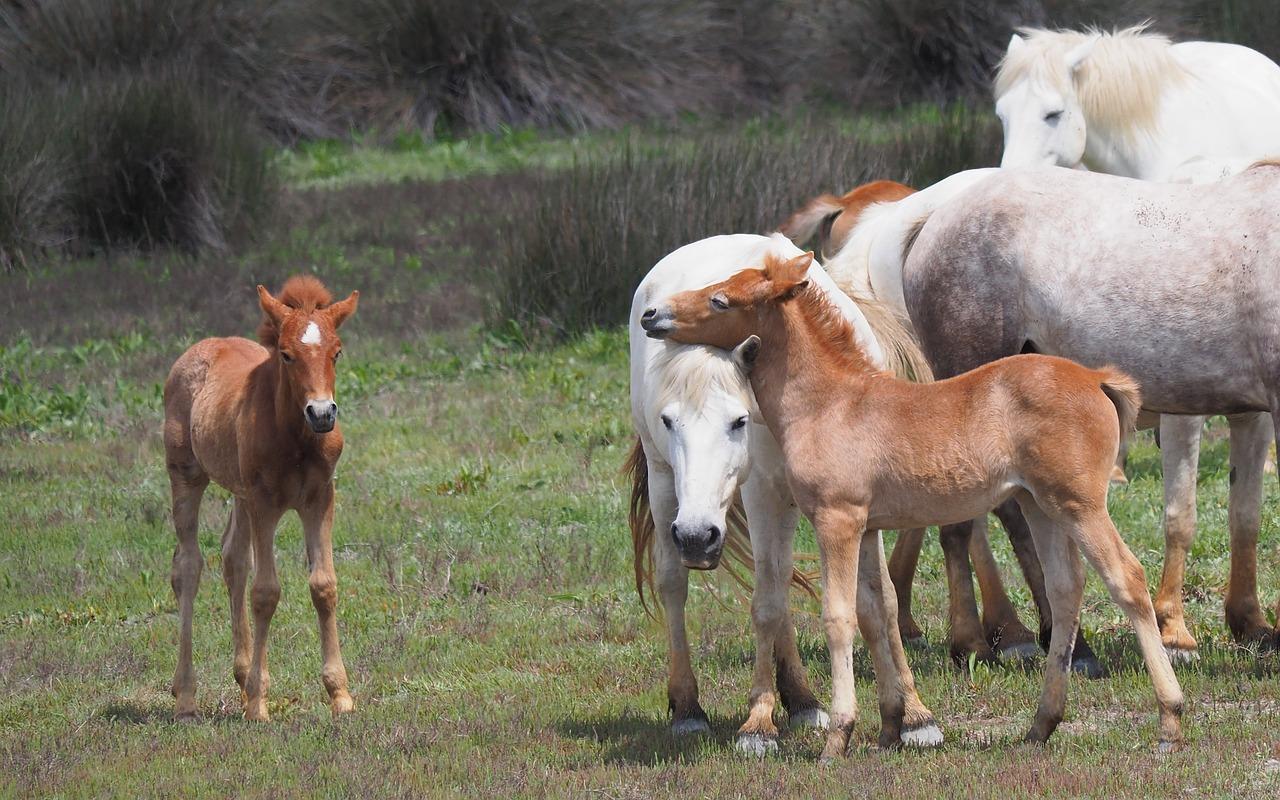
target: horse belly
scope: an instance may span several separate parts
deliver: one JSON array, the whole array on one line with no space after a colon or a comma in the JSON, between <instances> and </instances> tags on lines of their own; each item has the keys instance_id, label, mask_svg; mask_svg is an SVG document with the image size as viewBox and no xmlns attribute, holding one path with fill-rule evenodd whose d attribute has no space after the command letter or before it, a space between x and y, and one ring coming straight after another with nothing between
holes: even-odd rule
<instances>
[{"instance_id":1,"label":"horse belly","mask_svg":"<svg viewBox=\"0 0 1280 800\"><path fill-rule=\"evenodd\" d=\"M927 526L956 524L983 516L1011 496L1020 486L1015 477L1009 476L975 485L964 486L958 483L949 489L929 490L919 486L915 488L904 486L897 491L881 492L874 498L868 520L868 527L881 530L918 528Z\"/></svg>"}]
</instances>

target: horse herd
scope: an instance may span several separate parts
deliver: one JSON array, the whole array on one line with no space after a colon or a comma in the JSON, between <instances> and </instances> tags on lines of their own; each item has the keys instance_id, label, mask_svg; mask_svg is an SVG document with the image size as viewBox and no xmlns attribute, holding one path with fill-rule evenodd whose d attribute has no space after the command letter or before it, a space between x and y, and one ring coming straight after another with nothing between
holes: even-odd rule
<instances>
[{"instance_id":1,"label":"horse herd","mask_svg":"<svg viewBox=\"0 0 1280 800\"><path fill-rule=\"evenodd\" d=\"M637 590L655 594L664 611L669 653L668 695L674 735L707 731L684 625L689 569L716 569L724 553L753 570L751 615L756 647L748 716L738 733L738 749L759 755L777 747L776 704L782 702L791 724L826 728L825 759L843 756L856 718L852 663L853 632L862 630L875 668L882 746L939 744L943 732L917 693L902 641L920 636L910 612L911 585L926 526L938 524L947 566L951 650L954 658L1018 658L1047 649L1041 698L1027 739L1043 743L1063 718L1069 671L1105 673L1079 629L1086 557L1132 624L1157 696L1161 750L1181 742L1182 693L1171 663L1196 651L1181 614L1182 576L1195 524L1195 474L1202 415L1228 414L1231 425L1231 575L1225 614L1234 638L1274 647L1280 634L1267 623L1257 596L1256 559L1264 462L1280 408L1280 168L1265 159L1280 152L1280 67L1254 51L1226 43L1172 43L1139 28L1112 33L1027 31L1014 35L996 78L996 109L1006 132L1002 167L962 172L921 191L881 180L840 197L818 197L770 235L718 235L681 247L656 264L637 288L630 313L631 403L637 438L629 463ZM340 326L356 309L357 293L337 303L315 279L294 277L276 297L259 285L261 345L244 339L204 339L178 359L165 385L165 445L178 541L172 580L180 611L180 646L173 688L179 718L196 713L191 646L192 605L202 566L195 532L201 496L211 479L236 495L222 544L234 639L234 669L248 719L267 720L267 630L280 595L272 551L276 525L289 508L302 518L313 601L320 621L324 681L335 716L354 709L337 637L332 546L333 470L343 447L333 395ZM1159 424L1165 480L1166 567L1153 605L1142 568L1107 515L1108 482L1123 479L1123 442L1134 426ZM799 656L788 600L789 584L812 585L793 565L793 538L801 512L813 523L820 552L823 622L831 659L830 713L817 701ZM1007 531L1039 612L1039 636L1022 624L1004 590L984 532L986 514L994 509ZM901 530L892 558L885 559L881 530ZM818 233L824 263L797 247ZM974 570L984 601L980 620L973 585Z\"/></svg>"}]
</instances>

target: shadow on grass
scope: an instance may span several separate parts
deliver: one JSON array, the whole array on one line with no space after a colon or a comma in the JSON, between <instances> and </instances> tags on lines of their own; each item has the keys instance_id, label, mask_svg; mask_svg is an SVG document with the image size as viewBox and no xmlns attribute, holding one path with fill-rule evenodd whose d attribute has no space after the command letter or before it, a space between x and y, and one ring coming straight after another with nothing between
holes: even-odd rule
<instances>
[{"instance_id":1,"label":"shadow on grass","mask_svg":"<svg viewBox=\"0 0 1280 800\"><path fill-rule=\"evenodd\" d=\"M711 732L707 734L674 738L668 720L649 717L630 711L614 715L603 715L588 719L562 719L556 723L556 730L562 735L574 739L598 743L602 748L602 757L605 763L648 766L677 763L694 763L719 751L732 747L737 724L727 718L710 715Z\"/></svg>"},{"instance_id":2,"label":"shadow on grass","mask_svg":"<svg viewBox=\"0 0 1280 800\"><path fill-rule=\"evenodd\" d=\"M174 712L171 704L159 704L147 701L118 700L106 704L95 713L96 718L112 722L133 725L165 725L175 723ZM234 712L198 713L197 718L181 723L185 725L200 726L212 724L221 726L242 721L242 716L238 709Z\"/></svg>"}]
</instances>

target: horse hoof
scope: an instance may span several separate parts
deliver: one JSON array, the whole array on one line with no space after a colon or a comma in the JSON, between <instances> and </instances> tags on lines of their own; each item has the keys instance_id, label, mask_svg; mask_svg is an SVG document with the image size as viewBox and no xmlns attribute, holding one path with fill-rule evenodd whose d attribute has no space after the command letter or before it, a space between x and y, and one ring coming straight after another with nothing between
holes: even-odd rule
<instances>
[{"instance_id":1,"label":"horse hoof","mask_svg":"<svg viewBox=\"0 0 1280 800\"><path fill-rule=\"evenodd\" d=\"M739 734L734 745L739 753L749 757L762 758L778 750L778 745L776 737L763 734L753 733L749 734Z\"/></svg>"},{"instance_id":2,"label":"horse hoof","mask_svg":"<svg viewBox=\"0 0 1280 800\"><path fill-rule=\"evenodd\" d=\"M673 722L671 729L672 735L678 738L683 737L710 734L710 727L708 722L704 717L695 716L689 717Z\"/></svg>"},{"instance_id":3,"label":"horse hoof","mask_svg":"<svg viewBox=\"0 0 1280 800\"><path fill-rule=\"evenodd\" d=\"M174 722L188 724L195 723L198 719L197 711L191 710L183 710L175 713Z\"/></svg>"},{"instance_id":4,"label":"horse hoof","mask_svg":"<svg viewBox=\"0 0 1280 800\"><path fill-rule=\"evenodd\" d=\"M333 698L331 705L332 717L337 718L345 714L352 713L355 709L354 699L348 694L343 694Z\"/></svg>"},{"instance_id":5,"label":"horse hoof","mask_svg":"<svg viewBox=\"0 0 1280 800\"><path fill-rule=\"evenodd\" d=\"M1169 754L1177 752L1181 749L1181 742L1177 741L1160 741L1156 747L1156 752L1159 754Z\"/></svg>"},{"instance_id":6,"label":"horse hoof","mask_svg":"<svg viewBox=\"0 0 1280 800\"><path fill-rule=\"evenodd\" d=\"M1165 646L1165 651L1172 665L1196 663L1200 657L1198 650L1179 647Z\"/></svg>"},{"instance_id":7,"label":"horse hoof","mask_svg":"<svg viewBox=\"0 0 1280 800\"><path fill-rule=\"evenodd\" d=\"M1106 676L1106 670L1096 658L1092 656L1073 659L1071 666L1072 671L1090 680L1096 679L1100 679Z\"/></svg>"},{"instance_id":8,"label":"horse hoof","mask_svg":"<svg viewBox=\"0 0 1280 800\"><path fill-rule=\"evenodd\" d=\"M904 637L903 642L906 647L913 649L926 649L928 646L928 639L922 634L907 638Z\"/></svg>"},{"instance_id":9,"label":"horse hoof","mask_svg":"<svg viewBox=\"0 0 1280 800\"><path fill-rule=\"evenodd\" d=\"M1001 661L1007 663L1011 662L1018 663L1033 660L1041 654L1040 646L1033 641L1007 645L996 650Z\"/></svg>"},{"instance_id":10,"label":"horse hoof","mask_svg":"<svg viewBox=\"0 0 1280 800\"><path fill-rule=\"evenodd\" d=\"M930 721L910 729L904 729L900 735L901 743L905 746L915 748L931 748L940 746L944 740L943 733L935 721Z\"/></svg>"},{"instance_id":11,"label":"horse hoof","mask_svg":"<svg viewBox=\"0 0 1280 800\"><path fill-rule=\"evenodd\" d=\"M829 715L821 708L814 707L801 710L794 714L790 715L789 724L791 729L810 728L822 730L827 730L829 723Z\"/></svg>"}]
</instances>

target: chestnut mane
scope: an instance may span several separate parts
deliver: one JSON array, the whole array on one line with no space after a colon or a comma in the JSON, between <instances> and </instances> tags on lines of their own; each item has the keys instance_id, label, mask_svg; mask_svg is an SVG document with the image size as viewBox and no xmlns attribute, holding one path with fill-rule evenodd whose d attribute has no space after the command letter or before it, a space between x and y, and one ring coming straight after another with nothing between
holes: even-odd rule
<instances>
[{"instance_id":1,"label":"chestnut mane","mask_svg":"<svg viewBox=\"0 0 1280 800\"><path fill-rule=\"evenodd\" d=\"M281 303L291 308L303 310L308 313L328 307L332 302L332 296L320 280L310 275L295 275L286 280L277 298ZM270 349L277 348L279 331L269 318L264 318L257 331L260 344Z\"/></svg>"}]
</instances>

